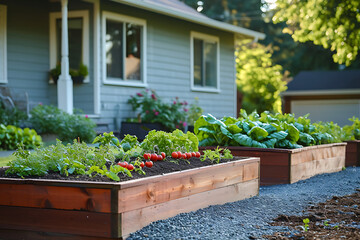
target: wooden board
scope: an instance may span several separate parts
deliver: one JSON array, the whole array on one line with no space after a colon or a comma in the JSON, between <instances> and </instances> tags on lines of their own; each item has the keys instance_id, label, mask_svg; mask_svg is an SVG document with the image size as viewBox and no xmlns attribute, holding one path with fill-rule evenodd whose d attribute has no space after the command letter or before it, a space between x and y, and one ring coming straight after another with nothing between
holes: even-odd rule
<instances>
[{"instance_id":1,"label":"wooden board","mask_svg":"<svg viewBox=\"0 0 360 240\"><path fill-rule=\"evenodd\" d=\"M5 229L10 229L29 230L27 231L35 230L39 232L48 232L70 234L86 236L103 237L111 237L112 234L111 229L111 214L107 213L98 213L82 211L59 210L21 207L0 206L0 228Z\"/></svg>"},{"instance_id":2,"label":"wooden board","mask_svg":"<svg viewBox=\"0 0 360 240\"><path fill-rule=\"evenodd\" d=\"M351 166L360 166L360 140L356 140L354 141L347 141L346 152L346 160L345 165L346 167Z\"/></svg>"},{"instance_id":3,"label":"wooden board","mask_svg":"<svg viewBox=\"0 0 360 240\"><path fill-rule=\"evenodd\" d=\"M123 213L122 222L122 234L127 235L155 221L168 218L176 215L180 213L188 212L207 207L211 205L223 204L228 202L232 202L244 199L258 194L258 178L250 181L239 183L209 191L207 191L182 198L139 209Z\"/></svg>"},{"instance_id":4,"label":"wooden board","mask_svg":"<svg viewBox=\"0 0 360 240\"><path fill-rule=\"evenodd\" d=\"M26 184L13 184L7 183L1 184L0 182L0 205L9 206L34 207L37 208L80 210L111 213L111 189L103 189L79 187L67 187Z\"/></svg>"}]
</instances>

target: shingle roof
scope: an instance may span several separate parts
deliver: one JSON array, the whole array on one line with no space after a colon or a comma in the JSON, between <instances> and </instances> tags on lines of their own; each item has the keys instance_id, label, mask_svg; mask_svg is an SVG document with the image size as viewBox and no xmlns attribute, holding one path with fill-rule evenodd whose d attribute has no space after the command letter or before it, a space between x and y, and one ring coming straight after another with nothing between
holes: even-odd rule
<instances>
[{"instance_id":1,"label":"shingle roof","mask_svg":"<svg viewBox=\"0 0 360 240\"><path fill-rule=\"evenodd\" d=\"M214 20L198 12L179 0L112 0L112 1L143 9L165 15L173 17L187 21L222 30L253 37L257 39L265 39L265 34L255 31L230 24Z\"/></svg>"},{"instance_id":2,"label":"shingle roof","mask_svg":"<svg viewBox=\"0 0 360 240\"><path fill-rule=\"evenodd\" d=\"M360 70L349 70L347 71L303 71L296 75L292 81L287 84L288 88L287 92L296 91L307 91L330 90L341 90L360 89Z\"/></svg>"}]
</instances>

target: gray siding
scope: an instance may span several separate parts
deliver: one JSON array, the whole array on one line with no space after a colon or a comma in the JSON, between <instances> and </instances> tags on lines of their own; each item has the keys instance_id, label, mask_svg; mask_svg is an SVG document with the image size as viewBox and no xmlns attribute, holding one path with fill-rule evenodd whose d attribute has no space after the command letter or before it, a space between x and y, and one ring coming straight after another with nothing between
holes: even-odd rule
<instances>
[{"instance_id":1,"label":"gray siding","mask_svg":"<svg viewBox=\"0 0 360 240\"><path fill-rule=\"evenodd\" d=\"M29 1L25 0L5 1L0 1L0 3L7 5L7 37L8 81L7 85L13 94L22 97L25 91L28 93L31 105L35 105L39 103L57 105L57 90L55 85L47 83L49 79L48 72L50 68L49 63L49 11L60 11L60 3L51 3L46 0L41 0ZM94 100L92 75L93 56L92 52L93 41L91 37L93 35L92 4L78 1L70 1L68 10L89 9L90 37L90 64L89 68L90 78L90 83L74 86L74 107L81 109L86 113L90 114L94 112L93 102Z\"/></svg>"},{"instance_id":2,"label":"gray siding","mask_svg":"<svg viewBox=\"0 0 360 240\"><path fill-rule=\"evenodd\" d=\"M182 100L192 103L196 97L198 97L200 106L204 109L204 113L210 113L218 117L226 115L231 116L235 116L235 93L234 88L235 84L234 59L234 38L233 34L216 30L164 16L140 10L135 10L130 7L117 4L106 3L102 5L102 10L115 12L129 16L147 20L147 83L149 88L156 90L158 94L165 101L169 102L178 97ZM190 32L192 31L213 35L220 37L220 93L197 92L191 91L190 66ZM108 85L102 83L101 90L101 116L103 121L112 124L115 118L120 122L119 118L135 117L137 115L131 109L130 105L126 103L130 96L136 94L144 89L142 88ZM120 108L119 114L114 111L114 108Z\"/></svg>"},{"instance_id":3,"label":"gray siding","mask_svg":"<svg viewBox=\"0 0 360 240\"><path fill-rule=\"evenodd\" d=\"M30 101L36 104L40 102L46 104L50 103L48 92L48 85L46 81L48 77L47 73L49 69L49 65L48 61L49 57L48 28L48 4L44 1L30 1L23 0L19 1L0 1L0 3L7 5L7 35L8 83L7 85L11 90L14 95L23 95L25 91L28 93Z\"/></svg>"}]
</instances>

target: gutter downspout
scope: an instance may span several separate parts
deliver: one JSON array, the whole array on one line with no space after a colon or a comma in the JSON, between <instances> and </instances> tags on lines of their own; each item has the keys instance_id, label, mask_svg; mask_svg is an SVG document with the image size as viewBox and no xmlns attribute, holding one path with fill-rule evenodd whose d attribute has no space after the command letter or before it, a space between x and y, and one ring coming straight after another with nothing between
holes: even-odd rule
<instances>
[{"instance_id":1,"label":"gutter downspout","mask_svg":"<svg viewBox=\"0 0 360 240\"><path fill-rule=\"evenodd\" d=\"M61 50L62 48L61 55L61 74L58 81L57 86L58 108L70 114L73 114L73 83L71 78L69 74L69 63L68 32L68 0L61 0L62 8L62 29Z\"/></svg>"}]
</instances>

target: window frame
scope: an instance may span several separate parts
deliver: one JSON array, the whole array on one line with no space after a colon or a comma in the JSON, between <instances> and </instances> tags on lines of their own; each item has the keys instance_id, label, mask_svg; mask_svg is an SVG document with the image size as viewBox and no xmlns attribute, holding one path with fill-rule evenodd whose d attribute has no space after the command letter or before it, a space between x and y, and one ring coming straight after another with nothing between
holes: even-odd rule
<instances>
[{"instance_id":1,"label":"window frame","mask_svg":"<svg viewBox=\"0 0 360 240\"><path fill-rule=\"evenodd\" d=\"M89 37L90 39L89 30L89 14L88 10L81 10L77 11L68 11L68 18L82 18L83 22L83 33L82 59L83 63L89 68L90 60L90 49L89 51L90 44ZM56 20L62 18L62 12L51 12L50 15L50 69L55 68L57 63L57 46L56 25ZM89 75L84 79L84 83L90 83Z\"/></svg>"},{"instance_id":2,"label":"window frame","mask_svg":"<svg viewBox=\"0 0 360 240\"><path fill-rule=\"evenodd\" d=\"M2 62L3 73L1 74L0 72L0 83L8 83L7 74L7 6L5 5L0 4L0 37L4 43L3 46L0 46L1 49L2 47L3 53L4 54L0 55L0 60L1 58L3 62L0 61L1 64Z\"/></svg>"},{"instance_id":3,"label":"window frame","mask_svg":"<svg viewBox=\"0 0 360 240\"><path fill-rule=\"evenodd\" d=\"M193 91L206 92L219 93L220 91L220 42L219 37L212 35L191 31L190 36L190 67L191 71L190 72L191 90ZM216 43L216 87L202 86L198 86L194 84L194 39L199 39L205 41L205 42Z\"/></svg>"},{"instance_id":4,"label":"window frame","mask_svg":"<svg viewBox=\"0 0 360 240\"><path fill-rule=\"evenodd\" d=\"M146 55L147 50L146 45L147 33L146 20L138 18L120 14L106 11L102 11L102 44L103 48L102 53L103 84L124 86L139 87L147 87L147 74L146 59L147 53ZM106 42L105 38L106 34L106 26L107 20L116 21L126 23L131 23L142 26L141 39L141 50L142 48L141 55L140 63L141 69L141 77L140 81L138 80L125 80L122 78L115 78L107 77L106 54L106 48L105 50ZM125 57L123 60L123 68L125 68ZM124 50L126 45L127 44L123 44ZM125 38L123 32L123 40Z\"/></svg>"}]
</instances>

